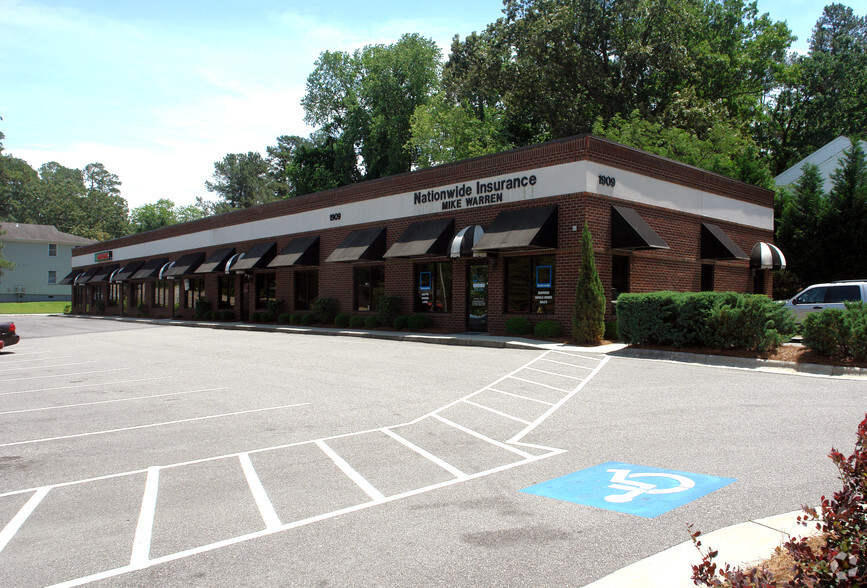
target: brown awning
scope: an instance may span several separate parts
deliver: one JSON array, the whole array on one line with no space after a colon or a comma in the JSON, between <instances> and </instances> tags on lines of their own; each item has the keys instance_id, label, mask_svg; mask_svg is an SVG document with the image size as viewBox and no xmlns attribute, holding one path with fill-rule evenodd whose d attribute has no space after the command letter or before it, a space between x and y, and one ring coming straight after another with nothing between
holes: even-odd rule
<instances>
[{"instance_id":1,"label":"brown awning","mask_svg":"<svg viewBox=\"0 0 867 588\"><path fill-rule=\"evenodd\" d=\"M178 259L176 263L165 272L165 277L175 277L192 274L202 263L205 259L205 255L204 252L197 252L185 254Z\"/></svg>"},{"instance_id":2,"label":"brown awning","mask_svg":"<svg viewBox=\"0 0 867 588\"><path fill-rule=\"evenodd\" d=\"M728 260L749 259L745 252L738 247L725 233L722 229L716 225L707 223L701 223L701 259Z\"/></svg>"},{"instance_id":3,"label":"brown awning","mask_svg":"<svg viewBox=\"0 0 867 588\"><path fill-rule=\"evenodd\" d=\"M78 275L74 280L74 285L82 285L88 283L102 268L99 266L90 268L83 273Z\"/></svg>"},{"instance_id":4,"label":"brown awning","mask_svg":"<svg viewBox=\"0 0 867 588\"><path fill-rule=\"evenodd\" d=\"M306 237L298 237L289 242L280 252L268 265L269 268L300 266L319 266L319 236L308 236Z\"/></svg>"},{"instance_id":5,"label":"brown awning","mask_svg":"<svg viewBox=\"0 0 867 588\"><path fill-rule=\"evenodd\" d=\"M224 270L226 262L234 254L235 250L234 248L225 248L217 250L202 264L192 273L200 274L220 272Z\"/></svg>"},{"instance_id":6,"label":"brown awning","mask_svg":"<svg viewBox=\"0 0 867 588\"><path fill-rule=\"evenodd\" d=\"M119 264L111 264L113 265L104 266L100 268L100 270L93 277L88 280L88 283L105 283L109 281L109 278L114 271L118 269Z\"/></svg>"},{"instance_id":7,"label":"brown awning","mask_svg":"<svg viewBox=\"0 0 867 588\"><path fill-rule=\"evenodd\" d=\"M343 241L328 257L325 262L373 261L382 259L385 251L386 231L385 227L361 229L352 231Z\"/></svg>"},{"instance_id":8,"label":"brown awning","mask_svg":"<svg viewBox=\"0 0 867 588\"><path fill-rule=\"evenodd\" d=\"M624 250L670 249L667 244L634 209L618 206L612 206L611 219L611 248Z\"/></svg>"},{"instance_id":9,"label":"brown awning","mask_svg":"<svg viewBox=\"0 0 867 588\"><path fill-rule=\"evenodd\" d=\"M115 275L114 280L116 282L120 282L129 280L141 267L145 263L142 261L134 261L128 263Z\"/></svg>"},{"instance_id":10,"label":"brown awning","mask_svg":"<svg viewBox=\"0 0 867 588\"><path fill-rule=\"evenodd\" d=\"M74 281L76 277L82 273L82 270L74 269L64 278L57 283L60 285L71 285Z\"/></svg>"},{"instance_id":11,"label":"brown awning","mask_svg":"<svg viewBox=\"0 0 867 588\"><path fill-rule=\"evenodd\" d=\"M436 256L441 258L447 255L453 231L454 219L442 219L444 220L412 223L396 242L388 249L383 258L404 258Z\"/></svg>"},{"instance_id":12,"label":"brown awning","mask_svg":"<svg viewBox=\"0 0 867 588\"><path fill-rule=\"evenodd\" d=\"M500 213L493 223L478 240L473 248L474 252L521 249L557 248L557 205L525 209L511 210Z\"/></svg>"},{"instance_id":13,"label":"brown awning","mask_svg":"<svg viewBox=\"0 0 867 588\"><path fill-rule=\"evenodd\" d=\"M152 259L145 263L143 267L134 273L130 279L133 280L143 280L158 277L159 272L168 261L168 257L158 258Z\"/></svg>"},{"instance_id":14,"label":"brown awning","mask_svg":"<svg viewBox=\"0 0 867 588\"><path fill-rule=\"evenodd\" d=\"M245 271L265 267L275 257L276 251L276 242L267 242L255 245L247 252L242 254L240 258L230 267L230 271Z\"/></svg>"}]
</instances>

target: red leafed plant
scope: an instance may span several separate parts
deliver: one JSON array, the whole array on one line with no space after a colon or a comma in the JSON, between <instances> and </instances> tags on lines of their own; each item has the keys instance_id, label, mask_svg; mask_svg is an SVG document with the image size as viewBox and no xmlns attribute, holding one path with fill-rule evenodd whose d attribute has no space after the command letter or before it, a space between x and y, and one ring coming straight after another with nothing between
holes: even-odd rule
<instances>
[{"instance_id":1,"label":"red leafed plant","mask_svg":"<svg viewBox=\"0 0 867 588\"><path fill-rule=\"evenodd\" d=\"M772 573L765 567L744 570L727 565L720 567L713 561L719 552L709 549L703 551L699 531L692 531L692 525L688 525L691 539L702 557L701 563L693 566L693 581L698 586L729 586L736 588L784 586L789 587L816 587L855 588L867 586L867 492L867 414L860 424L854 452L847 458L834 448L829 456L838 468L843 487L829 499L822 495L819 509L804 507L805 515L797 519L804 527L814 522L825 540L818 545L809 546L807 538L793 538L783 545L794 561L789 580L783 584L777 583Z\"/></svg>"}]
</instances>

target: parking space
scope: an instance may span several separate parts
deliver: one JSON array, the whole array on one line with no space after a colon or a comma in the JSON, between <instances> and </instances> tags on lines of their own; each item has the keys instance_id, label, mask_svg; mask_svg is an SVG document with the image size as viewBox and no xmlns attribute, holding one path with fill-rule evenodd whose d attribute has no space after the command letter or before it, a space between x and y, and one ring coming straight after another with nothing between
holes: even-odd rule
<instances>
[{"instance_id":1,"label":"parking space","mask_svg":"<svg viewBox=\"0 0 867 588\"><path fill-rule=\"evenodd\" d=\"M412 585L434 581L451 585L584 584L630 562L685 540L685 521L709 530L753 517L788 512L829 489L835 475L825 457L832 442L845 451L863 407L863 382L762 374L616 358L567 348L527 351L429 345L360 339L149 326L115 331L100 326L98 333L76 324L75 334L22 340L12 353L0 354L0 585L273 585L277 584ZM520 492L533 485L610 461L731 477L735 483L652 520ZM833 410L817 405L816 398L832 393L837 401ZM76 366L64 355L93 364Z\"/></svg>"}]
</instances>

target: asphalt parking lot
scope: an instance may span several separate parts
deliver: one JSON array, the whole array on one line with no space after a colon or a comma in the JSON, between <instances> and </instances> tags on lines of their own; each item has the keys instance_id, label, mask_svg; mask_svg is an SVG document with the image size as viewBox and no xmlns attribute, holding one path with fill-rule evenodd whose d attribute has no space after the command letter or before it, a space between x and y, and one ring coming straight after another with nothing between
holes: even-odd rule
<instances>
[{"instance_id":1,"label":"asphalt parking lot","mask_svg":"<svg viewBox=\"0 0 867 588\"><path fill-rule=\"evenodd\" d=\"M862 381L767 373L631 359L566 348L553 351L444 346L363 339L197 329L53 317L15 317L23 341L0 354L0 585L353 585L583 585L636 560L686 540L687 522L704 531L797 509L834 490L835 472L826 455L832 446L851 452L857 423L864 417L866 387ZM734 482L652 519L524 492L528 487L612 461L729 478Z\"/></svg>"}]
</instances>

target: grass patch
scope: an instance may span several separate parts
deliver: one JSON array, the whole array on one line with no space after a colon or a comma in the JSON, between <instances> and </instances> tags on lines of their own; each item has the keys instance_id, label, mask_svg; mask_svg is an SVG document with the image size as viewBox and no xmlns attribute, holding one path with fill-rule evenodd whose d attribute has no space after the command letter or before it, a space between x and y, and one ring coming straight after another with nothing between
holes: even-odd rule
<instances>
[{"instance_id":1,"label":"grass patch","mask_svg":"<svg viewBox=\"0 0 867 588\"><path fill-rule=\"evenodd\" d=\"M0 314L35 314L62 313L66 307L70 305L70 301L41 301L39 302L4 303L0 303Z\"/></svg>"}]
</instances>

